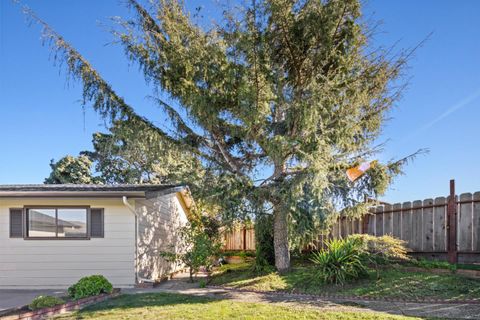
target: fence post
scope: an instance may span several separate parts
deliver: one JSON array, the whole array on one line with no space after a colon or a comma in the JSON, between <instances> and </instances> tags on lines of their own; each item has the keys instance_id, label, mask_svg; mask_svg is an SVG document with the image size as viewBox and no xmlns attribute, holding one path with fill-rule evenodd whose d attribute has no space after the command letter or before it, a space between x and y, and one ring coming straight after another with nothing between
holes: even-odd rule
<instances>
[{"instance_id":1,"label":"fence post","mask_svg":"<svg viewBox=\"0 0 480 320\"><path fill-rule=\"evenodd\" d=\"M247 247L246 238L247 240L246 233L246 226L244 226L243 231L243 251L246 251Z\"/></svg>"},{"instance_id":2,"label":"fence post","mask_svg":"<svg viewBox=\"0 0 480 320\"><path fill-rule=\"evenodd\" d=\"M457 238L457 218L456 220L457 214L457 207L455 191L455 180L451 179L450 182L450 195L448 199L447 208L447 257L449 263L457 263L457 242L456 244Z\"/></svg>"}]
</instances>

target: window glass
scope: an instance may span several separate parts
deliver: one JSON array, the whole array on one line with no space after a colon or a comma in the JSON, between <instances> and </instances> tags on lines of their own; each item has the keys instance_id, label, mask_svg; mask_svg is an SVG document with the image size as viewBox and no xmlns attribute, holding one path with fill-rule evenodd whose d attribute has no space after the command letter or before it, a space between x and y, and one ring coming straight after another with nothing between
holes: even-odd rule
<instances>
[{"instance_id":1,"label":"window glass","mask_svg":"<svg viewBox=\"0 0 480 320\"><path fill-rule=\"evenodd\" d=\"M56 209L29 209L28 214L28 237L56 237Z\"/></svg>"},{"instance_id":2,"label":"window glass","mask_svg":"<svg viewBox=\"0 0 480 320\"><path fill-rule=\"evenodd\" d=\"M27 223L28 229L28 237L63 238L87 238L87 208L58 208L54 209L38 208L30 208L28 211L28 219Z\"/></svg>"},{"instance_id":3,"label":"window glass","mask_svg":"<svg viewBox=\"0 0 480 320\"><path fill-rule=\"evenodd\" d=\"M70 209L62 208L58 208L58 237L87 237L87 210L83 208L74 208Z\"/></svg>"}]
</instances>

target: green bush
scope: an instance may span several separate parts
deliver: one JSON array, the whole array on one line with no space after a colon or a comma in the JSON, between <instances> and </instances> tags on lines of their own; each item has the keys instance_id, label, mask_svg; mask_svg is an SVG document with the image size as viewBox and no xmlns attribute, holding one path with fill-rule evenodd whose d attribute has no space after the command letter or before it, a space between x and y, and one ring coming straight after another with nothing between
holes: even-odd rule
<instances>
[{"instance_id":1,"label":"green bush","mask_svg":"<svg viewBox=\"0 0 480 320\"><path fill-rule=\"evenodd\" d=\"M265 214L258 217L255 224L255 234L256 246L255 261L254 270L260 272L271 270L274 265L275 261L274 247L273 232L273 216Z\"/></svg>"},{"instance_id":2,"label":"green bush","mask_svg":"<svg viewBox=\"0 0 480 320\"><path fill-rule=\"evenodd\" d=\"M80 299L85 297L94 296L104 293L111 293L113 290L113 286L104 276L100 275L93 275L91 276L83 277L75 284L68 288L68 292L69 296L76 300Z\"/></svg>"},{"instance_id":3,"label":"green bush","mask_svg":"<svg viewBox=\"0 0 480 320\"><path fill-rule=\"evenodd\" d=\"M30 310L34 310L51 307L65 303L66 302L62 299L57 297L51 296L43 296L41 295L32 300L32 301L28 306Z\"/></svg>"},{"instance_id":4,"label":"green bush","mask_svg":"<svg viewBox=\"0 0 480 320\"><path fill-rule=\"evenodd\" d=\"M381 264L385 264L400 261L407 261L410 259L407 254L406 242L402 240L386 235L378 237L366 234L355 234L347 237L348 240L359 242L362 250L367 256L370 262Z\"/></svg>"},{"instance_id":5,"label":"green bush","mask_svg":"<svg viewBox=\"0 0 480 320\"><path fill-rule=\"evenodd\" d=\"M326 283L343 284L348 281L358 279L367 275L367 269L365 265L365 255L362 249L362 245L359 240L351 239L335 239L326 242L326 248L313 254L311 260L318 267L316 276Z\"/></svg>"},{"instance_id":6,"label":"green bush","mask_svg":"<svg viewBox=\"0 0 480 320\"><path fill-rule=\"evenodd\" d=\"M194 281L194 277L199 271L201 267L205 267L208 272L215 263L216 258L220 251L221 244L217 238L210 238L208 234L204 232L204 227L200 224L190 224L180 229L181 241L183 247L180 251L180 253L175 252L173 246L171 251L160 251L160 257L170 262L180 263L189 268L190 280L192 282Z\"/></svg>"}]
</instances>

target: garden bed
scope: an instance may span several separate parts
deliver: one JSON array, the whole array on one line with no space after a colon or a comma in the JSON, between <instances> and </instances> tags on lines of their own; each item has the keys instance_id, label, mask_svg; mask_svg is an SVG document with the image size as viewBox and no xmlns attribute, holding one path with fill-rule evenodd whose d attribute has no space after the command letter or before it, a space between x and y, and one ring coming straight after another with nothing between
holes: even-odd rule
<instances>
[{"instance_id":1,"label":"garden bed","mask_svg":"<svg viewBox=\"0 0 480 320\"><path fill-rule=\"evenodd\" d=\"M327 296L386 300L415 301L471 302L480 302L480 280L466 277L458 274L454 274L449 270L443 270L438 274L430 269L424 269L417 267L406 267L398 265L393 265L377 271L370 269L367 277L342 286L322 283L315 275L316 271L315 265L303 262L293 263L292 271L284 275L280 275L276 272L254 273L252 263L246 263L234 265L225 265L214 271L208 285L221 286L244 290L309 294Z\"/></svg>"},{"instance_id":2,"label":"garden bed","mask_svg":"<svg viewBox=\"0 0 480 320\"><path fill-rule=\"evenodd\" d=\"M107 300L120 294L120 289L114 289L113 293L107 294L102 294L95 296L88 297L76 300L72 300L68 301L69 297L61 297L66 300L66 303L47 308L38 309L33 311L29 309L28 305L18 308L7 310L0 314L0 318L3 320L14 320L29 319L33 320L38 319L43 319L46 317L60 314L80 309L93 304Z\"/></svg>"},{"instance_id":3,"label":"garden bed","mask_svg":"<svg viewBox=\"0 0 480 320\"><path fill-rule=\"evenodd\" d=\"M240 264L246 262L252 261L255 257L255 253L250 251L245 251L239 250L237 251L225 251L221 253L221 255L225 260L228 264Z\"/></svg>"}]
</instances>

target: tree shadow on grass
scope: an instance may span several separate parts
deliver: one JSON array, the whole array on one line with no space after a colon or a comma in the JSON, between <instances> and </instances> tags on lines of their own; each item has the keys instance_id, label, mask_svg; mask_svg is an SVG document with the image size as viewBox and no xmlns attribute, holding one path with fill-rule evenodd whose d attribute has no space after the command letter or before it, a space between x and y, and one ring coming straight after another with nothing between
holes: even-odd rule
<instances>
[{"instance_id":1,"label":"tree shadow on grass","mask_svg":"<svg viewBox=\"0 0 480 320\"><path fill-rule=\"evenodd\" d=\"M197 296L180 294L159 292L159 293L128 294L124 294L104 302L93 305L81 310L78 314L95 312L107 310L118 309L124 310L129 309L147 307L153 307L168 306L180 304L201 304L208 303L220 300L219 298L201 296Z\"/></svg>"}]
</instances>

